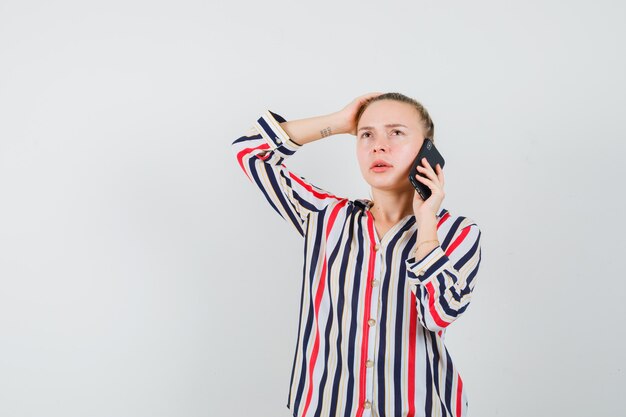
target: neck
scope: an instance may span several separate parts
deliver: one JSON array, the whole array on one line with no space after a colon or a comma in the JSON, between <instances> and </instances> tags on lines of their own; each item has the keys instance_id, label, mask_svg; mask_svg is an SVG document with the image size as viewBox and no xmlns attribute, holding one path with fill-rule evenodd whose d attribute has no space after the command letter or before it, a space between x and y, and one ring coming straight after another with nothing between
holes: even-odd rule
<instances>
[{"instance_id":1,"label":"neck","mask_svg":"<svg viewBox=\"0 0 626 417\"><path fill-rule=\"evenodd\" d=\"M413 205L414 191L403 193L399 193L396 191L389 191L372 189L372 196L374 204L371 209L374 219L382 222L395 224L396 223L405 217L413 214Z\"/></svg>"}]
</instances>

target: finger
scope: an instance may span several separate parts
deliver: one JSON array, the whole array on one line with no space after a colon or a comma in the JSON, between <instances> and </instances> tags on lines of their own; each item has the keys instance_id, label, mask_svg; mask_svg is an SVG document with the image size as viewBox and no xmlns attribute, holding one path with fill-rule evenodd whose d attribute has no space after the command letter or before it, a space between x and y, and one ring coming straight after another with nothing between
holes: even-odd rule
<instances>
[{"instance_id":1,"label":"finger","mask_svg":"<svg viewBox=\"0 0 626 417\"><path fill-rule=\"evenodd\" d=\"M445 181L443 170L439 163L436 167L437 169L437 176L439 179L440 183L443 188Z\"/></svg>"},{"instance_id":2,"label":"finger","mask_svg":"<svg viewBox=\"0 0 626 417\"><path fill-rule=\"evenodd\" d=\"M363 95L359 97L360 101L365 101L371 98L377 97L378 96L382 94L383 93L377 92L372 92Z\"/></svg>"},{"instance_id":3,"label":"finger","mask_svg":"<svg viewBox=\"0 0 626 417\"><path fill-rule=\"evenodd\" d=\"M430 184L429 187L431 188L434 187L441 188L441 186L438 180L434 179L426 178L422 176L419 176L419 180L427 185Z\"/></svg>"},{"instance_id":4,"label":"finger","mask_svg":"<svg viewBox=\"0 0 626 417\"><path fill-rule=\"evenodd\" d=\"M428 179L418 175L416 175L416 178L421 182L428 186L432 191L438 190L439 188L437 184L436 184L432 181Z\"/></svg>"},{"instance_id":5,"label":"finger","mask_svg":"<svg viewBox=\"0 0 626 417\"><path fill-rule=\"evenodd\" d=\"M436 176L435 167L432 167L426 158L424 158L426 157L422 158L422 162L424 166L424 168L428 171L432 171Z\"/></svg>"},{"instance_id":6,"label":"finger","mask_svg":"<svg viewBox=\"0 0 626 417\"><path fill-rule=\"evenodd\" d=\"M431 180L437 182L439 182L439 179L432 169L427 169L423 167L418 166L417 169L418 171L423 173L425 175Z\"/></svg>"},{"instance_id":7,"label":"finger","mask_svg":"<svg viewBox=\"0 0 626 417\"><path fill-rule=\"evenodd\" d=\"M428 166L427 167L419 172L424 172L424 174L429 176L429 178L439 183L441 183L440 184L442 188L444 183L443 180L443 170L438 162L435 167L431 167L429 163L426 158L423 158L424 163ZM428 174L432 173L432 175Z\"/></svg>"}]
</instances>

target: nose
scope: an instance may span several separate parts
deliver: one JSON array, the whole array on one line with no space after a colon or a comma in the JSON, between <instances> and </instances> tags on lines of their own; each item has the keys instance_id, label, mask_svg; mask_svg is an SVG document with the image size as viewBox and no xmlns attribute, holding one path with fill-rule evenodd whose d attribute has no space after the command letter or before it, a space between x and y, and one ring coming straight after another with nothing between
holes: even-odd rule
<instances>
[{"instance_id":1,"label":"nose","mask_svg":"<svg viewBox=\"0 0 626 417\"><path fill-rule=\"evenodd\" d=\"M386 152L388 149L388 143L384 139L382 140L376 140L373 145L372 150L375 152Z\"/></svg>"}]
</instances>

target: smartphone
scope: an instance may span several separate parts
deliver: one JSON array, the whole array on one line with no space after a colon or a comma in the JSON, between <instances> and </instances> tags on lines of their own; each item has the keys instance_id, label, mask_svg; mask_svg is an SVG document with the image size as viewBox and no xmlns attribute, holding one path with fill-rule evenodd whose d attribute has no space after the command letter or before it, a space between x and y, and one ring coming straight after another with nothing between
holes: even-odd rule
<instances>
[{"instance_id":1,"label":"smartphone","mask_svg":"<svg viewBox=\"0 0 626 417\"><path fill-rule=\"evenodd\" d=\"M419 175L425 178L427 177L417 171L417 166L421 165L422 158L425 157L435 172L436 172L435 168L438 163L442 169L445 163L444 159L436 148L433 142L428 138L426 138L417 156L414 161L409 173L409 180L423 200L429 198L432 193L428 186L418 181L415 177L415 175Z\"/></svg>"}]
</instances>

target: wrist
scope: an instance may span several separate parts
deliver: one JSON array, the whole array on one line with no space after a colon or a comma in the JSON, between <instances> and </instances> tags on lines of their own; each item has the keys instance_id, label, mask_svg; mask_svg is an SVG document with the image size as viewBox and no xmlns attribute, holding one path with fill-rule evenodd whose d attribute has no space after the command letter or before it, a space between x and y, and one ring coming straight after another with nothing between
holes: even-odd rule
<instances>
[{"instance_id":1,"label":"wrist","mask_svg":"<svg viewBox=\"0 0 626 417\"><path fill-rule=\"evenodd\" d=\"M327 115L326 118L328 122L327 124L331 130L330 134L342 134L349 133L349 128L346 123L340 112L334 112Z\"/></svg>"},{"instance_id":2,"label":"wrist","mask_svg":"<svg viewBox=\"0 0 626 417\"><path fill-rule=\"evenodd\" d=\"M416 223L418 227L418 231L421 228L430 228L434 227L435 229L438 222L438 220L435 214L430 212L426 213L423 213L414 213L415 215Z\"/></svg>"},{"instance_id":3,"label":"wrist","mask_svg":"<svg viewBox=\"0 0 626 417\"><path fill-rule=\"evenodd\" d=\"M413 255L415 259L420 261L422 260L437 247L441 244L437 239L431 239L423 240L417 239L416 246Z\"/></svg>"},{"instance_id":4,"label":"wrist","mask_svg":"<svg viewBox=\"0 0 626 417\"><path fill-rule=\"evenodd\" d=\"M416 254L420 252L420 250L424 251L429 252L436 247L440 245L439 239L434 239L418 240L416 246L415 252Z\"/></svg>"},{"instance_id":5,"label":"wrist","mask_svg":"<svg viewBox=\"0 0 626 417\"><path fill-rule=\"evenodd\" d=\"M418 243L429 240L438 240L437 229L437 218L423 218L421 221L417 222L417 234L416 238Z\"/></svg>"}]
</instances>

